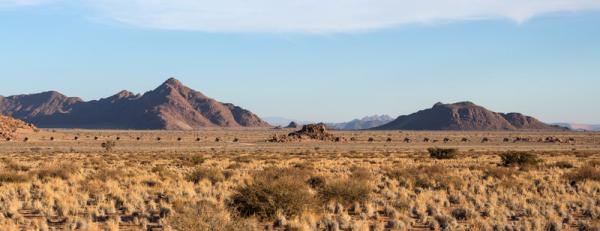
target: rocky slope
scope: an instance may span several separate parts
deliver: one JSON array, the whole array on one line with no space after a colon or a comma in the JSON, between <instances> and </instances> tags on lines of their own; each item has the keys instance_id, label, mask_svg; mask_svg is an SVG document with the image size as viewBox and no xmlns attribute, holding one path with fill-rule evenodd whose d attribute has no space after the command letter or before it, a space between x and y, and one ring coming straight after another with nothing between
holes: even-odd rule
<instances>
[{"instance_id":1,"label":"rocky slope","mask_svg":"<svg viewBox=\"0 0 600 231\"><path fill-rule=\"evenodd\" d=\"M219 102L187 87L176 79L171 78L155 89L140 95L126 91L122 91L117 94L107 98L86 102L78 98L70 98L55 92L30 95L13 96L0 99L0 113L8 114L41 127L70 128L140 129L190 130L206 127L265 127L270 125L251 112L232 104Z\"/></svg>"},{"instance_id":2,"label":"rocky slope","mask_svg":"<svg viewBox=\"0 0 600 231\"><path fill-rule=\"evenodd\" d=\"M374 130L560 130L561 128L543 123L532 117L526 116L519 113L509 113L507 114L494 112L470 102L458 102L460 103L448 104L437 103L432 108L424 110L408 115L404 115L387 124L374 128Z\"/></svg>"},{"instance_id":3,"label":"rocky slope","mask_svg":"<svg viewBox=\"0 0 600 231\"><path fill-rule=\"evenodd\" d=\"M19 133L25 132L32 132L37 129L36 127L23 121L19 120L9 117L1 115L0 116L0 138L3 139L11 139L16 138Z\"/></svg>"}]
</instances>

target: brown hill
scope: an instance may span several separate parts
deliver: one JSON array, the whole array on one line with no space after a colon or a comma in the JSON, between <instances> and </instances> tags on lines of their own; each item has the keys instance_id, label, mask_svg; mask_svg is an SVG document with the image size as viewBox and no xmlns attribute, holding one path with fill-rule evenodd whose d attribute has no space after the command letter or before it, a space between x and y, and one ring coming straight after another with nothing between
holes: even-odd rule
<instances>
[{"instance_id":1,"label":"brown hill","mask_svg":"<svg viewBox=\"0 0 600 231\"><path fill-rule=\"evenodd\" d=\"M117 94L107 98L86 102L76 98L69 98L55 92L31 95L13 96L0 99L0 113L9 114L41 127L70 128L142 129L190 130L205 127L263 127L269 125L251 112L232 104L219 102L185 86L172 77L157 88L142 95L137 95L127 91L122 91Z\"/></svg>"},{"instance_id":2,"label":"brown hill","mask_svg":"<svg viewBox=\"0 0 600 231\"><path fill-rule=\"evenodd\" d=\"M32 132L37 129L36 127L23 121L19 120L9 117L1 115L0 116L0 138L5 139L11 139L16 138L19 133L23 133Z\"/></svg>"},{"instance_id":3,"label":"brown hill","mask_svg":"<svg viewBox=\"0 0 600 231\"><path fill-rule=\"evenodd\" d=\"M470 102L458 102L460 103L448 104L437 103L432 108L424 110L408 115L404 115L387 124L374 128L374 130L558 130L563 129L556 126L547 125L534 118L517 113L510 113L506 114L494 112Z\"/></svg>"}]
</instances>

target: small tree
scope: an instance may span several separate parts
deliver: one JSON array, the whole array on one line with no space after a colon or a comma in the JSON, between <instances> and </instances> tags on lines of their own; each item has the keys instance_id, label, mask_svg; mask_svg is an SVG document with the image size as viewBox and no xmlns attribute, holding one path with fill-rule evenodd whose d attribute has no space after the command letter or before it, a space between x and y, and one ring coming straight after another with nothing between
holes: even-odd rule
<instances>
[{"instance_id":1,"label":"small tree","mask_svg":"<svg viewBox=\"0 0 600 231\"><path fill-rule=\"evenodd\" d=\"M103 148L108 152L112 151L112 149L116 146L116 142L112 141L107 141L101 144L102 149Z\"/></svg>"}]
</instances>

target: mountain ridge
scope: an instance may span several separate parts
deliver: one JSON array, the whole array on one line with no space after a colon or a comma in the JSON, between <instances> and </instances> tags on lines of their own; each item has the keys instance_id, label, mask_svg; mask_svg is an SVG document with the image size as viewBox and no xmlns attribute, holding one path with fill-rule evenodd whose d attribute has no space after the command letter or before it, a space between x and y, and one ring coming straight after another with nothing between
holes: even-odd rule
<instances>
[{"instance_id":1,"label":"mountain ridge","mask_svg":"<svg viewBox=\"0 0 600 231\"><path fill-rule=\"evenodd\" d=\"M68 128L144 129L190 130L208 127L265 127L270 126L250 111L229 103L222 103L184 85L175 78L170 78L158 87L143 94L137 94L124 90L114 95L96 100L84 101L76 97L67 97L57 92L43 93L6 97L0 99L0 113L7 114L34 124L39 127Z\"/></svg>"},{"instance_id":2,"label":"mountain ridge","mask_svg":"<svg viewBox=\"0 0 600 231\"><path fill-rule=\"evenodd\" d=\"M331 123L327 124L329 127L340 130L361 130L368 129L380 126L390 122L395 119L388 115L374 115L372 116L366 116L362 118L340 123Z\"/></svg>"},{"instance_id":3,"label":"mountain ridge","mask_svg":"<svg viewBox=\"0 0 600 231\"><path fill-rule=\"evenodd\" d=\"M372 130L463 130L467 131L472 130L564 130L563 128L546 124L532 117L524 115L520 113L502 113L494 112L468 101L464 101L451 104L446 104L439 102L434 104L432 108L426 109L407 115L400 116L390 123L377 127Z\"/></svg>"}]
</instances>

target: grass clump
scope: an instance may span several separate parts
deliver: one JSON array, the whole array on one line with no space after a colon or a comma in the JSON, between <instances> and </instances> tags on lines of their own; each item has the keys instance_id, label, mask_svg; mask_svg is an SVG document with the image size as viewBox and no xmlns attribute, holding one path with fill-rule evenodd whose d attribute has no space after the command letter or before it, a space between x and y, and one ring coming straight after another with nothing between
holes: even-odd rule
<instances>
[{"instance_id":1,"label":"grass clump","mask_svg":"<svg viewBox=\"0 0 600 231\"><path fill-rule=\"evenodd\" d=\"M175 230L203 231L206 230L255 230L256 227L254 227L246 222L232 218L226 210L216 203L206 200L202 200L194 204L181 201L175 201L173 207L175 211L174 215L169 217L167 221Z\"/></svg>"},{"instance_id":2,"label":"grass clump","mask_svg":"<svg viewBox=\"0 0 600 231\"><path fill-rule=\"evenodd\" d=\"M307 177L305 173L301 171L293 169L267 169L254 175L254 182L246 186L240 187L230 200L230 207L242 217L250 217L254 216L260 219L275 219L278 213L288 217L294 217L299 215L303 212L312 209L314 198L309 189L309 186L305 183Z\"/></svg>"},{"instance_id":3,"label":"grass clump","mask_svg":"<svg viewBox=\"0 0 600 231\"><path fill-rule=\"evenodd\" d=\"M571 172L564 175L564 177L573 182L579 182L591 180L594 181L600 181L600 169L593 166L584 166Z\"/></svg>"},{"instance_id":4,"label":"grass clump","mask_svg":"<svg viewBox=\"0 0 600 231\"><path fill-rule=\"evenodd\" d=\"M190 181L196 184L205 179L209 180L210 182L214 184L218 182L221 182L225 180L225 176L222 171L212 168L207 168L201 167L196 169L186 178Z\"/></svg>"},{"instance_id":5,"label":"grass clump","mask_svg":"<svg viewBox=\"0 0 600 231\"><path fill-rule=\"evenodd\" d=\"M538 158L536 154L525 152L510 151L500 154L501 160L501 165L506 167L517 166L534 166L542 162L542 160Z\"/></svg>"},{"instance_id":6,"label":"grass clump","mask_svg":"<svg viewBox=\"0 0 600 231\"><path fill-rule=\"evenodd\" d=\"M59 178L65 180L69 179L71 176L80 170L80 167L76 165L72 164L64 163L66 164L61 164L57 166L44 168L37 171L36 172L37 177L40 179Z\"/></svg>"},{"instance_id":7,"label":"grass clump","mask_svg":"<svg viewBox=\"0 0 600 231\"><path fill-rule=\"evenodd\" d=\"M16 172L11 172L0 172L0 183L21 183L29 181L30 179L29 175L24 174Z\"/></svg>"},{"instance_id":8,"label":"grass clump","mask_svg":"<svg viewBox=\"0 0 600 231\"><path fill-rule=\"evenodd\" d=\"M344 179L342 180L336 180L328 182L322 188L319 192L321 199L325 201L335 201L347 205L349 205L355 202L359 202L363 203L367 201L370 197L372 190L371 186L367 181L348 179Z\"/></svg>"},{"instance_id":9,"label":"grass clump","mask_svg":"<svg viewBox=\"0 0 600 231\"><path fill-rule=\"evenodd\" d=\"M458 149L452 148L428 148L428 152L429 152L431 158L438 159L453 159L457 157L458 153Z\"/></svg>"},{"instance_id":10,"label":"grass clump","mask_svg":"<svg viewBox=\"0 0 600 231\"><path fill-rule=\"evenodd\" d=\"M560 161L558 162L557 162L551 165L551 167L556 167L562 169L569 169L574 168L574 166L571 162L565 161Z\"/></svg>"}]
</instances>

